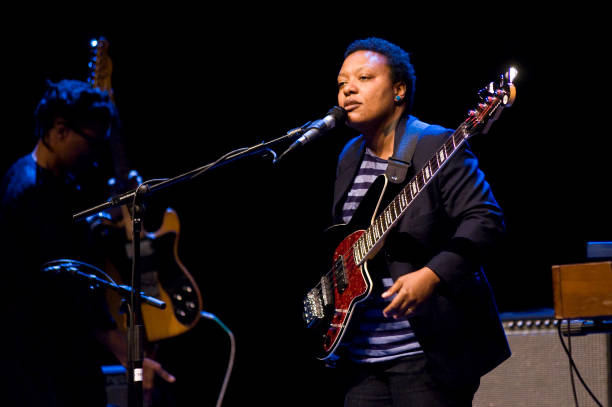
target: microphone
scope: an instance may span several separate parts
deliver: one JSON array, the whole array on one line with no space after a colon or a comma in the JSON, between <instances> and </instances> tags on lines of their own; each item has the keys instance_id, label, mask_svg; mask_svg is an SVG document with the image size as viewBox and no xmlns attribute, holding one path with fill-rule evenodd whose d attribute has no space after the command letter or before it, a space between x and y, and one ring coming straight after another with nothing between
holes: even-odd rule
<instances>
[{"instance_id":1,"label":"microphone","mask_svg":"<svg viewBox=\"0 0 612 407\"><path fill-rule=\"evenodd\" d=\"M336 106L329 110L326 116L322 119L316 121L306 127L306 132L297 139L279 158L279 159L289 152L307 143L324 134L328 131L335 127L338 122L345 122L347 114L346 110L338 106Z\"/></svg>"},{"instance_id":2,"label":"microphone","mask_svg":"<svg viewBox=\"0 0 612 407\"><path fill-rule=\"evenodd\" d=\"M318 137L335 127L337 122L346 120L347 112L343 108L336 106L329 110L325 118L316 121L307 127L305 133L294 142L292 146L302 145Z\"/></svg>"}]
</instances>

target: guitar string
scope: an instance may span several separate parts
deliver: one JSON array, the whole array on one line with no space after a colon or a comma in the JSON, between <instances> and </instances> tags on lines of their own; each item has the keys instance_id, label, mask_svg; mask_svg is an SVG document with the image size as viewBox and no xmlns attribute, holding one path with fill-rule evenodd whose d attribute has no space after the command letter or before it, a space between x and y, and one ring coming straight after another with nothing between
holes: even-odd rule
<instances>
[{"instance_id":1,"label":"guitar string","mask_svg":"<svg viewBox=\"0 0 612 407\"><path fill-rule=\"evenodd\" d=\"M427 165L416 174L413 178L401 191L381 212L355 243L354 246L358 244L359 240L368 233L372 234L370 229L379 223L383 225L385 230L381 233L379 238L372 239L375 243L369 247L366 254L371 250L390 229L397 219L399 219L426 185L428 181L425 178L424 172L427 167L431 168L430 165L435 158L437 164L437 157L440 152L444 150L446 157L442 163L438 163L438 168L433 172L436 173L455 151L459 148L463 141L463 136L458 143L455 139L465 123L462 123L437 151L436 155L427 161ZM399 202L399 197L406 192L410 193L408 202L395 218L388 226L384 218L384 214L388 212L391 213L395 212L392 207L394 205L401 207L402 206ZM413 196L409 189L416 183L417 193ZM453 146L450 154L447 153L449 147ZM422 180L423 184L419 185L419 180ZM429 179L433 179L433 174Z\"/></svg>"}]
</instances>

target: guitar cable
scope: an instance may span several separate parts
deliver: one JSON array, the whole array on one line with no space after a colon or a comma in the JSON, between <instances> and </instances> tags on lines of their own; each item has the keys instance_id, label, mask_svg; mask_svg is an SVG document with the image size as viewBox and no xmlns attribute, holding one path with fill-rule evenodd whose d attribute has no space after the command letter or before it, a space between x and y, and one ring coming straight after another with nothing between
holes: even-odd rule
<instances>
[{"instance_id":1,"label":"guitar cable","mask_svg":"<svg viewBox=\"0 0 612 407\"><path fill-rule=\"evenodd\" d=\"M583 379L573 359L571 349L571 333L569 329L570 320L567 320L568 330L568 346L565 342L562 337L562 329L561 331L562 321L557 326L557 328L560 341L569 361L570 375L575 405L578 407L578 403L575 385L574 382L574 371L584 388L589 394L594 401L598 406L602 407L601 403L593 393L587 385Z\"/></svg>"},{"instance_id":2,"label":"guitar cable","mask_svg":"<svg viewBox=\"0 0 612 407\"><path fill-rule=\"evenodd\" d=\"M233 367L235 356L235 338L232 332L218 317L211 313L205 311L201 311L200 315L204 318L212 320L216 322L228 335L230 342L230 353L228 361L228 364L223 382L220 391L217 401L216 407L221 407L227 386Z\"/></svg>"},{"instance_id":3,"label":"guitar cable","mask_svg":"<svg viewBox=\"0 0 612 407\"><path fill-rule=\"evenodd\" d=\"M234 364L235 356L235 337L232 331L215 315L205 311L200 312L201 317L215 321L227 334L230 341L230 353L224 378L217 400L216 407L221 407ZM248 150L247 148L239 148L224 155L213 162L191 177L194 178L221 162L231 155L240 152ZM140 184L137 190L148 183L157 182L162 182L169 179L165 178L163 179L154 179L148 180ZM133 205L135 204L137 194L135 193ZM274 158L276 154L272 151Z\"/></svg>"}]
</instances>

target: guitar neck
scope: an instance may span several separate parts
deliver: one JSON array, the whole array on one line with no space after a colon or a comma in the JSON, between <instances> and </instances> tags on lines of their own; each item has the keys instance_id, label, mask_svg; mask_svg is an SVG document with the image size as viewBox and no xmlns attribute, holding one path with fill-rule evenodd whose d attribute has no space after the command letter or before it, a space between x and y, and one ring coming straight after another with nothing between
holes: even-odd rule
<instances>
[{"instance_id":1,"label":"guitar neck","mask_svg":"<svg viewBox=\"0 0 612 407\"><path fill-rule=\"evenodd\" d=\"M100 37L91 41L91 55L89 65L90 70L88 82L95 88L108 92L113 105L115 104L114 95L111 83L113 68L113 64L109 52L110 43L104 37ZM132 187L133 181L130 180L130 167L128 162L123 139L121 134L119 116L115 105L110 130L110 146L115 182L113 189L114 193L124 192L128 188Z\"/></svg>"},{"instance_id":2,"label":"guitar neck","mask_svg":"<svg viewBox=\"0 0 612 407\"><path fill-rule=\"evenodd\" d=\"M435 154L424 166L406 185L385 209L378 215L360 238L353 244L353 253L356 263L360 264L376 255L386 236L398 221L415 199L466 140L470 134L470 121L468 120L460 125L438 150Z\"/></svg>"},{"instance_id":3,"label":"guitar neck","mask_svg":"<svg viewBox=\"0 0 612 407\"><path fill-rule=\"evenodd\" d=\"M375 256L382 245L386 236L415 199L466 140L477 133L487 133L491 125L498 117L503 109L512 105L516 96L516 90L513 81L517 73L516 69L511 67L506 74L501 76L499 85L497 87L493 81L485 88L480 90L479 95L482 100L476 109L470 111L468 117L453 133L437 151L436 153L408 183L386 208L378 215L362 235L352 246L353 257L356 264L360 264Z\"/></svg>"}]
</instances>

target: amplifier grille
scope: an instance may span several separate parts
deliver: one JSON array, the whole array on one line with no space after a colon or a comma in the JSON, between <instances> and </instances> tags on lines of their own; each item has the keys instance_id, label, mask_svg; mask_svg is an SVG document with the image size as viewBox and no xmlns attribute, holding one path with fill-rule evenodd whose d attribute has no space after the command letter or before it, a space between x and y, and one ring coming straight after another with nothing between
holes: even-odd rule
<instances>
[{"instance_id":1,"label":"amplifier grille","mask_svg":"<svg viewBox=\"0 0 612 407\"><path fill-rule=\"evenodd\" d=\"M575 406L570 377L569 361L561 343L557 331L558 321L553 319L553 311L502 314L502 319L512 354L510 358L481 379L481 385L475 396L473 406L481 407L508 406L538 406L571 407ZM604 406L609 406L611 401L610 394L611 387L610 334L599 333L571 337L572 357L582 377L593 393ZM582 385L575 374L574 379L579 406L597 406ZM567 336L563 338L567 344Z\"/></svg>"}]
</instances>

